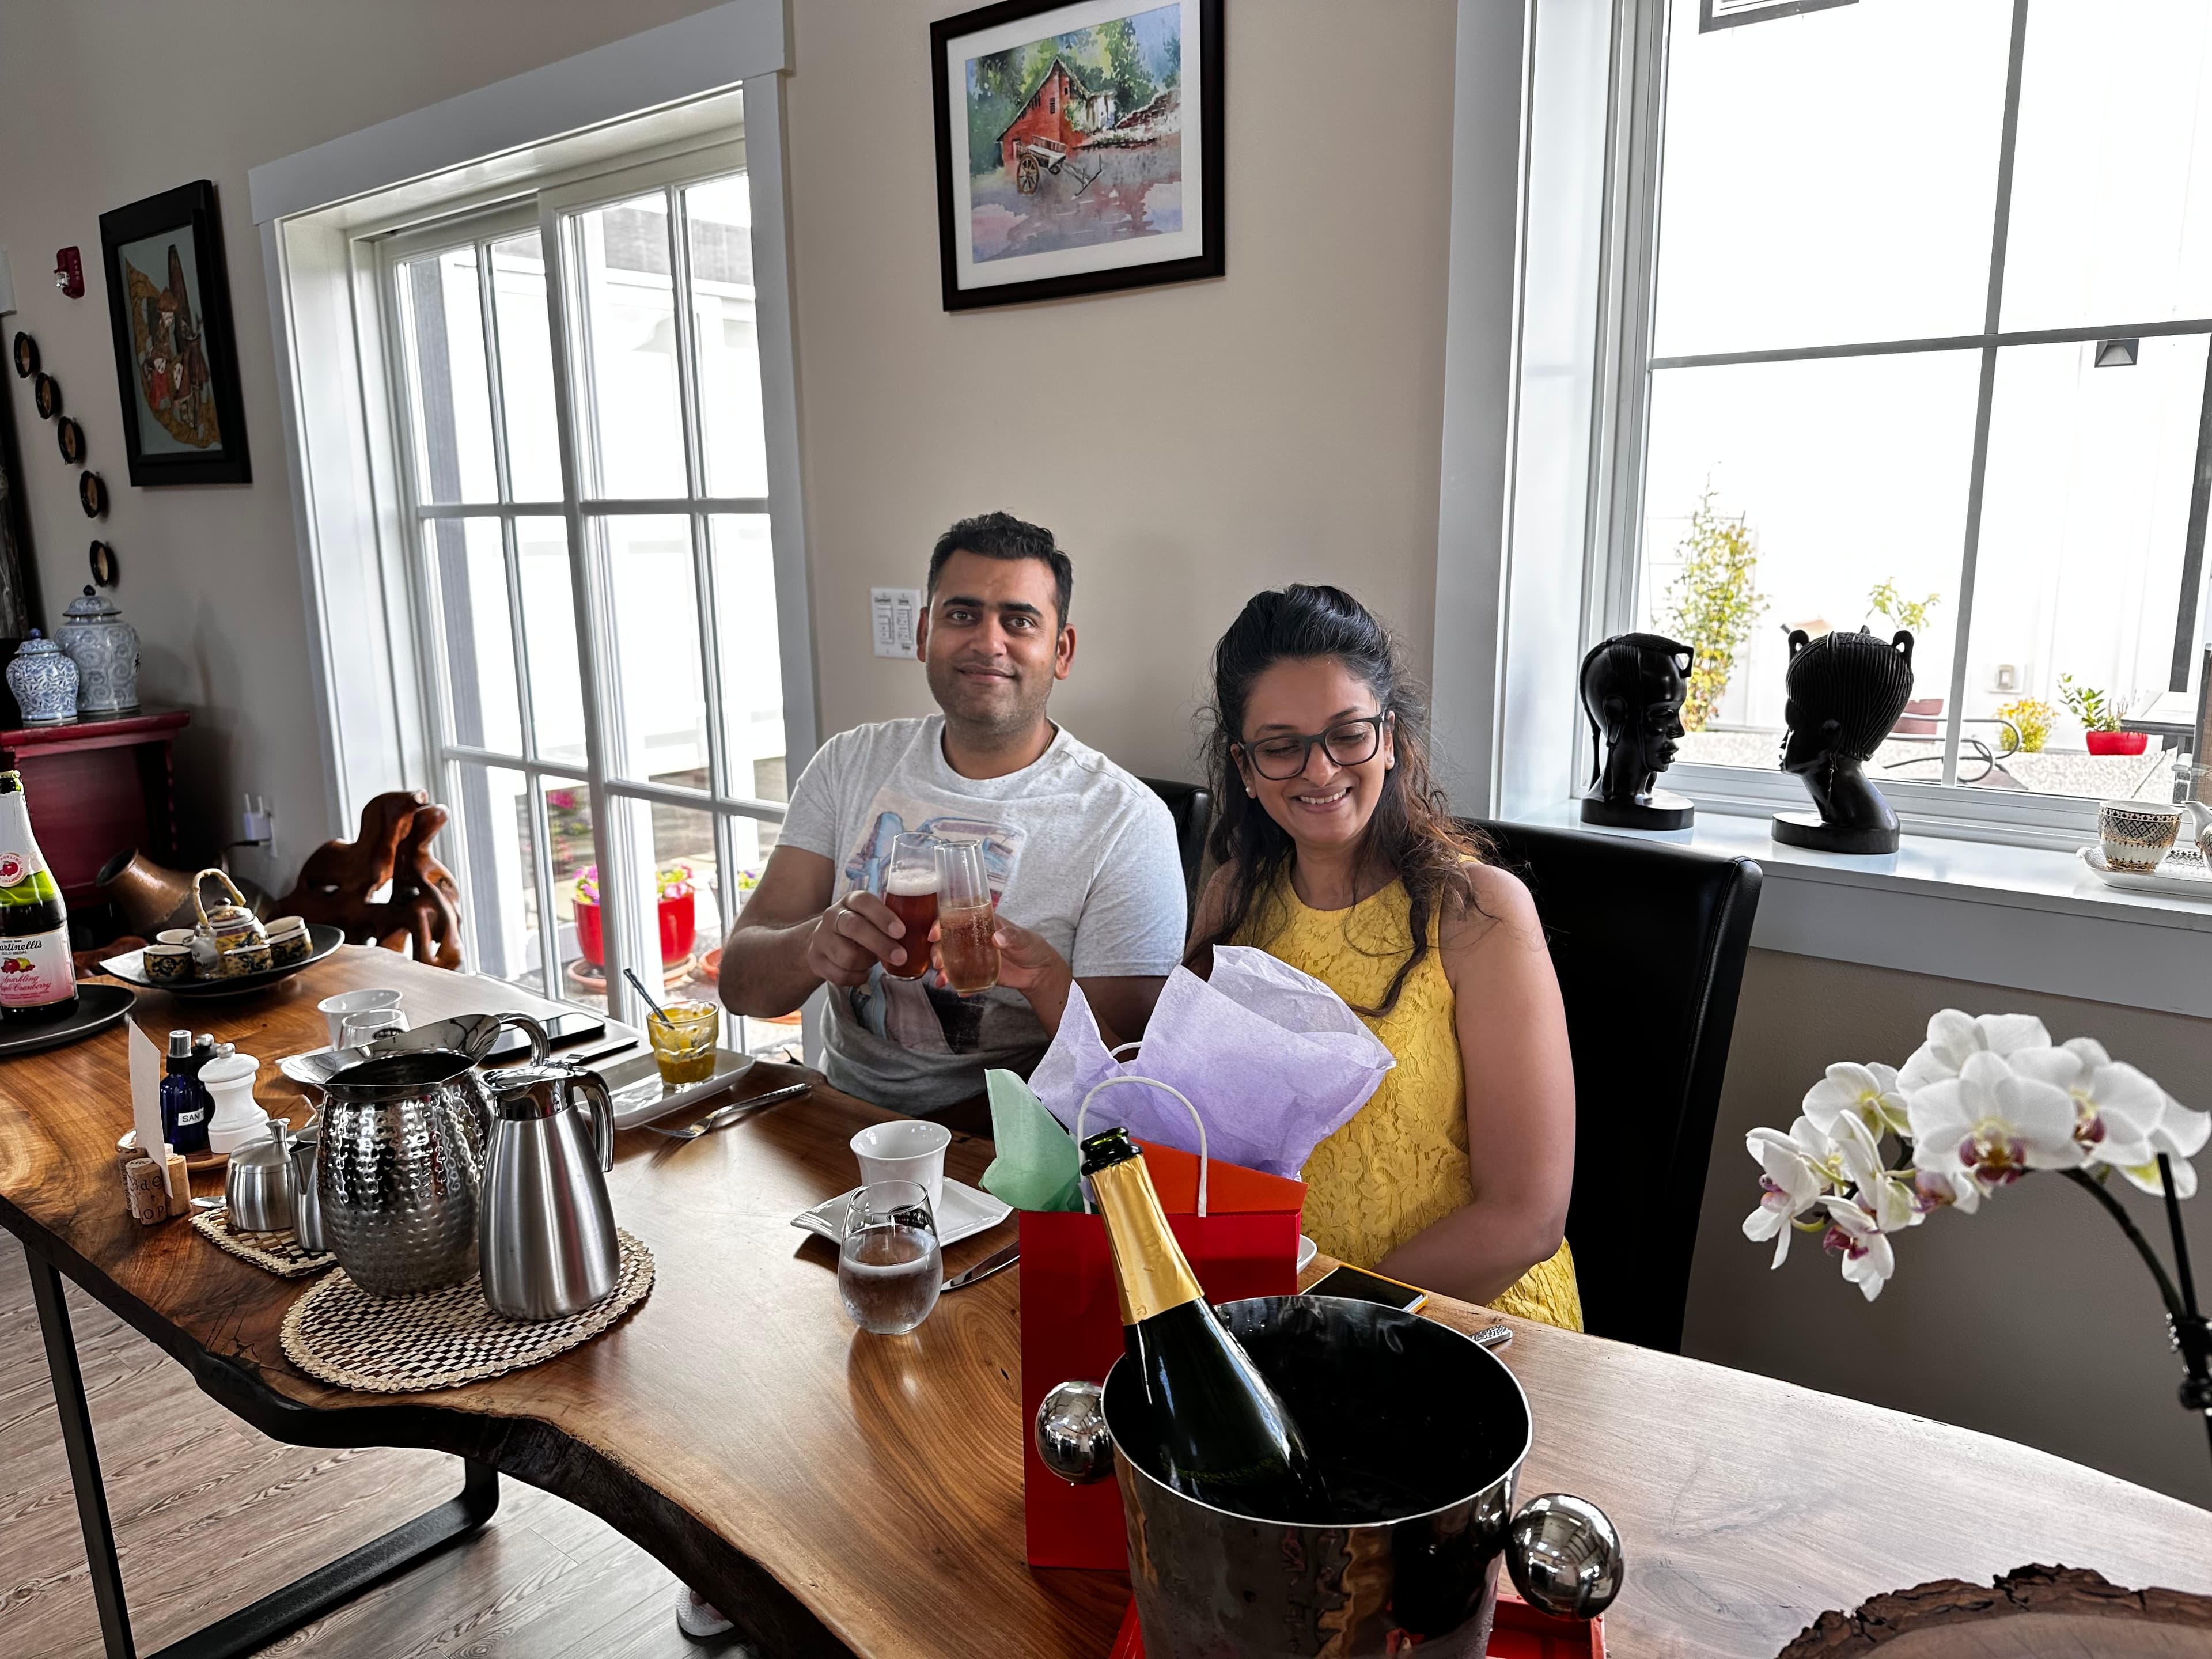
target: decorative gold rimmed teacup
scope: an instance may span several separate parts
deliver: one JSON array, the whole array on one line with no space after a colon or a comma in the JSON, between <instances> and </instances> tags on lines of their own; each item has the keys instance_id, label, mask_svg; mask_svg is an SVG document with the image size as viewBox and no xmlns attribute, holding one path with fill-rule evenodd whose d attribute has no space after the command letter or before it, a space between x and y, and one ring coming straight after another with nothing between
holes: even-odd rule
<instances>
[{"instance_id":1,"label":"decorative gold rimmed teacup","mask_svg":"<svg viewBox=\"0 0 2212 1659\"><path fill-rule=\"evenodd\" d=\"M2178 840L2185 811L2177 805L2130 800L2109 800L2100 805L2100 844L2106 866L2113 871L2130 873L2154 872Z\"/></svg>"}]
</instances>

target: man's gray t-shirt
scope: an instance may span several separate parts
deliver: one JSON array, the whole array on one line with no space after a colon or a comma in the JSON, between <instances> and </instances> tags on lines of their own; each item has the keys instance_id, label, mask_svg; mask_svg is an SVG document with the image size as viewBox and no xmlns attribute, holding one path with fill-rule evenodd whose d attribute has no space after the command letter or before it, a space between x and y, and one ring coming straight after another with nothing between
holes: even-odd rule
<instances>
[{"instance_id":1,"label":"man's gray t-shirt","mask_svg":"<svg viewBox=\"0 0 2212 1659\"><path fill-rule=\"evenodd\" d=\"M1060 729L1038 761L1014 774L981 781L960 776L943 757L941 715L862 726L834 737L812 757L793 790L778 842L823 855L836 866L836 897L854 889L880 892L896 836L912 832L983 841L999 911L1007 921L1038 933L1069 961L1077 977L1166 976L1181 961L1187 900L1171 818L1161 799L1132 775ZM830 1023L823 1069L835 1086L886 1108L914 1113L938 1109L982 1091L986 1067L1008 1067L1026 1075L1042 1054L1048 1039L1024 997L1004 988L963 1000L938 984L885 975L878 967L863 987L830 988Z\"/></svg>"}]
</instances>

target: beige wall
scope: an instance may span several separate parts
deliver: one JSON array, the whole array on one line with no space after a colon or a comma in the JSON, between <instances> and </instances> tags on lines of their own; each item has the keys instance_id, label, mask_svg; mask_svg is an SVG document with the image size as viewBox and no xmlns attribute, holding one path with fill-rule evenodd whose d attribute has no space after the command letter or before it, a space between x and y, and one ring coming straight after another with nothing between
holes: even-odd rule
<instances>
[{"instance_id":1,"label":"beige wall","mask_svg":"<svg viewBox=\"0 0 2212 1659\"><path fill-rule=\"evenodd\" d=\"M1897 1275L1871 1306L1809 1237L1800 1234L1783 1269L1769 1271L1771 1248L1746 1242L1737 1229L1758 1200L1758 1170L1742 1146L1746 1131L1763 1124L1787 1129L1807 1089L1837 1060L1902 1061L1922 1040L1929 1013L1944 1007L2034 1014L2057 1039L2092 1036L2194 1107L2212 1108L2212 1022L1767 951L1753 951L1747 969L1703 1205L1684 1346L1693 1354L2034 1444L2201 1504L2212 1504L2212 1468L2203 1423L2182 1412L2174 1393L2181 1376L2153 1280L2116 1225L2089 1195L2056 1175L2037 1174L1993 1198L1973 1217L1941 1212L1895 1239ZM2200 1284L2212 1285L2212 1181L2191 1205ZM1829 1448L1838 1480L1913 1482L1922 1471L1859 1468L1850 1447ZM2166 1255L2162 1208L2115 1180L2138 1224Z\"/></svg>"},{"instance_id":2,"label":"beige wall","mask_svg":"<svg viewBox=\"0 0 2212 1659\"><path fill-rule=\"evenodd\" d=\"M1190 714L1211 645L1252 592L1299 578L1343 581L1403 629L1425 672L1434 573L1441 414L1454 9L1449 0L1401 0L1362 9L1363 51L1345 53L1332 0L1231 4L1226 23L1227 276L1223 281L953 315L941 309L933 155L925 143L884 144L885 132L926 133L931 108L926 21L956 8L908 0L802 0L795 8L789 149L805 495L824 731L929 707L919 668L868 655L868 588L919 584L930 543L956 517L999 507L1051 526L1076 559L1079 658L1054 709L1078 734L1140 771L1190 776ZM1357 143L1316 143L1314 112L1324 109Z\"/></svg>"}]
</instances>

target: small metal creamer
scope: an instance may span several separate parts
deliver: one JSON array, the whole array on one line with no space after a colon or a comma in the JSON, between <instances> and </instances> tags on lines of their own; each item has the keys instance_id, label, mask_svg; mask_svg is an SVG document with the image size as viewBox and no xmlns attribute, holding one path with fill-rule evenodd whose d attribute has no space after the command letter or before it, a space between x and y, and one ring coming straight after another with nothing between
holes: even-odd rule
<instances>
[{"instance_id":1,"label":"small metal creamer","mask_svg":"<svg viewBox=\"0 0 2212 1659\"><path fill-rule=\"evenodd\" d=\"M611 1166L614 1132L611 1099L602 1079L583 1067L556 1063L526 1063L485 1075L490 1105L490 1130L482 1186L477 1252L485 1301L495 1311L512 1319L538 1322L567 1316L602 1300L615 1286L620 1251L603 1170ZM590 1113L591 1135L587 1140L580 1107Z\"/></svg>"}]
</instances>

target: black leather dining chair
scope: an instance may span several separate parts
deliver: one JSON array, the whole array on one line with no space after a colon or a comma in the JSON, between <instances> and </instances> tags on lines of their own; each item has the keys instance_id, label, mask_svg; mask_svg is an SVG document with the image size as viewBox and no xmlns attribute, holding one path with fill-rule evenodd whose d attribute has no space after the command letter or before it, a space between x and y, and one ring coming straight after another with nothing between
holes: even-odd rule
<instances>
[{"instance_id":1,"label":"black leather dining chair","mask_svg":"<svg viewBox=\"0 0 2212 1659\"><path fill-rule=\"evenodd\" d=\"M1166 803L1175 826L1178 850L1186 884L1188 916L1194 912L1199 877L1212 814L1211 791L1204 786L1178 781L1146 778L1140 780Z\"/></svg>"},{"instance_id":2,"label":"black leather dining chair","mask_svg":"<svg viewBox=\"0 0 2212 1659\"><path fill-rule=\"evenodd\" d=\"M1672 1352L1680 1348L1692 1260L1717 1108L1762 873L1757 863L1674 845L1571 830L1468 820L1497 843L1503 862L1528 882L1547 933L1565 1005L1577 1090L1577 1163L1566 1231L1574 1251L1587 1328L1593 1333Z\"/></svg>"}]
</instances>

